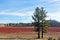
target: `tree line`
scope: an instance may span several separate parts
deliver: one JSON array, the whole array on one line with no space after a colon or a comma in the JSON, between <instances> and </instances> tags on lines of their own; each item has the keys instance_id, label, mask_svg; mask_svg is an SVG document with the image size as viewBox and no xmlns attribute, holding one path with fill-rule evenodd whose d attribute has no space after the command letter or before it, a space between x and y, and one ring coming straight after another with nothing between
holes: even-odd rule
<instances>
[{"instance_id":1,"label":"tree line","mask_svg":"<svg viewBox=\"0 0 60 40\"><path fill-rule=\"evenodd\" d=\"M32 23L7 23L9 24L5 24L5 26L9 26L16 27L27 27L25 26L32 27L33 26ZM46 20L50 23L50 27L60 27L60 22L59 22L55 20Z\"/></svg>"}]
</instances>

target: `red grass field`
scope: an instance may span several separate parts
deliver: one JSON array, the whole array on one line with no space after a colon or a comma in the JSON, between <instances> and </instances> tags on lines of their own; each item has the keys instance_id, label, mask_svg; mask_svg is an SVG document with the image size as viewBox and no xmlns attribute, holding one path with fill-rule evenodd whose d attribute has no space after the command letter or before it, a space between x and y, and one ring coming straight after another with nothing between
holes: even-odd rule
<instances>
[{"instance_id":1,"label":"red grass field","mask_svg":"<svg viewBox=\"0 0 60 40\"><path fill-rule=\"evenodd\" d=\"M32 27L0 27L0 33L15 33L26 32L34 32L34 28ZM52 27L50 28L49 28L48 32L60 32L60 27Z\"/></svg>"},{"instance_id":2,"label":"red grass field","mask_svg":"<svg viewBox=\"0 0 60 40\"><path fill-rule=\"evenodd\" d=\"M60 27L50 27L49 30L49 32L60 32Z\"/></svg>"},{"instance_id":3,"label":"red grass field","mask_svg":"<svg viewBox=\"0 0 60 40\"><path fill-rule=\"evenodd\" d=\"M34 28L32 27L0 27L0 38L37 38L37 32L34 32ZM48 31L48 33L44 34L44 38L46 38L51 37L56 38L60 37L60 27L50 27Z\"/></svg>"}]
</instances>

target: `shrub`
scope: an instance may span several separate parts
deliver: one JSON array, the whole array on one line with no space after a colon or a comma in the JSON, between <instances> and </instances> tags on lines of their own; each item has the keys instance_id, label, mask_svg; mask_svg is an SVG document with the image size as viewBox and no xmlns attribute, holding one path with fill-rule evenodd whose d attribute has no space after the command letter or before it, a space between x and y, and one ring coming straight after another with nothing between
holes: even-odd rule
<instances>
[{"instance_id":1,"label":"shrub","mask_svg":"<svg viewBox=\"0 0 60 40\"><path fill-rule=\"evenodd\" d=\"M48 40L52 40L51 36L50 38L49 36Z\"/></svg>"},{"instance_id":2,"label":"shrub","mask_svg":"<svg viewBox=\"0 0 60 40\"><path fill-rule=\"evenodd\" d=\"M60 38L57 39L60 40Z\"/></svg>"},{"instance_id":3,"label":"shrub","mask_svg":"<svg viewBox=\"0 0 60 40\"><path fill-rule=\"evenodd\" d=\"M57 39L52 39L55 40Z\"/></svg>"}]
</instances>

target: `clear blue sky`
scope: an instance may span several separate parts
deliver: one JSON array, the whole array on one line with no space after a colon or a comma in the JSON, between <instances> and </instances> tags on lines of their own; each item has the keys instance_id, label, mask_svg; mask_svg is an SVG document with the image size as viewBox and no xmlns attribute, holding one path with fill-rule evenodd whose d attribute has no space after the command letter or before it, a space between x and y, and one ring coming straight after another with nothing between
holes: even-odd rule
<instances>
[{"instance_id":1,"label":"clear blue sky","mask_svg":"<svg viewBox=\"0 0 60 40\"><path fill-rule=\"evenodd\" d=\"M36 7L44 7L47 12L48 12L47 15L48 16L47 19L49 19L56 20L60 22L60 0L0 0L0 23L15 23L24 22L29 23L27 22L32 22L32 18L31 17L33 14Z\"/></svg>"}]
</instances>

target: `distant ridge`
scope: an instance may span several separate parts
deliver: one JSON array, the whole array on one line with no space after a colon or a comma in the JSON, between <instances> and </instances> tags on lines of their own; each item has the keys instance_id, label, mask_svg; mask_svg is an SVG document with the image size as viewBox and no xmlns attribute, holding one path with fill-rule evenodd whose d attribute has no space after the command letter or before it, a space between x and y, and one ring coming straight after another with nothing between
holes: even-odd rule
<instances>
[{"instance_id":1,"label":"distant ridge","mask_svg":"<svg viewBox=\"0 0 60 40\"><path fill-rule=\"evenodd\" d=\"M59 22L55 20L48 20L52 28L53 27L60 27L60 22Z\"/></svg>"}]
</instances>

